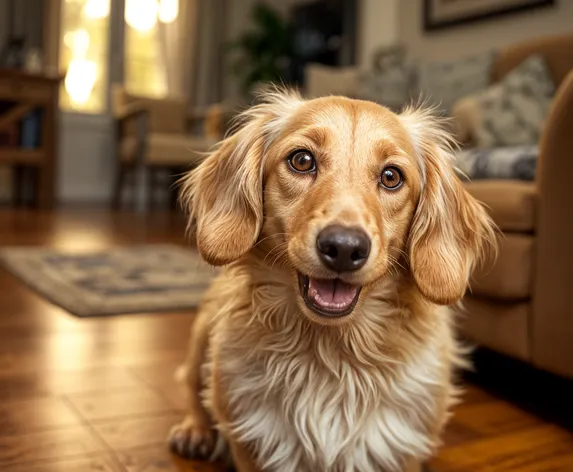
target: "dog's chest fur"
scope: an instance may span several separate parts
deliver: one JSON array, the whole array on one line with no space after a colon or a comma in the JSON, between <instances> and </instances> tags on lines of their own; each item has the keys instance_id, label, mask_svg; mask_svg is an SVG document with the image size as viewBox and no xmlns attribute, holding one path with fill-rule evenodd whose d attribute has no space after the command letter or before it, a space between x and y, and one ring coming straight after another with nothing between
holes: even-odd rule
<instances>
[{"instance_id":1,"label":"dog's chest fur","mask_svg":"<svg viewBox=\"0 0 573 472\"><path fill-rule=\"evenodd\" d=\"M323 332L311 333L305 330L305 323L286 324L276 331L268 330L253 339L238 338L237 333L245 328L239 316L235 321L242 324L234 326L232 319L226 321L224 329L218 329L214 341L219 371L223 379L231 423L224 427L253 448L263 470L282 472L306 472L399 471L407 458L426 458L435 446L436 439L430 429L438 420L439 410L449 395L449 385L444 385L444 372L448 370L437 346L423 345L406 362L380 357L380 364L355 361L362 353L348 351L348 340L336 339ZM283 313L290 317L303 315L297 313ZM360 339L358 335L355 341L360 346ZM254 317L252 323L259 323Z\"/></svg>"}]
</instances>

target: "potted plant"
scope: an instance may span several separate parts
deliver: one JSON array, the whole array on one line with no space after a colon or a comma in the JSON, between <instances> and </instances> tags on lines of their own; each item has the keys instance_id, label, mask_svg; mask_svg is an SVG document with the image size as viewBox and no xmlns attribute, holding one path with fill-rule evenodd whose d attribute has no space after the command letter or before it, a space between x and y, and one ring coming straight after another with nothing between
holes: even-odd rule
<instances>
[{"instance_id":1,"label":"potted plant","mask_svg":"<svg viewBox=\"0 0 573 472\"><path fill-rule=\"evenodd\" d=\"M273 8L263 3L258 3L253 6L251 14L253 28L246 32L230 45L229 51L233 53L232 72L239 77L243 91L251 95L270 82L289 84L289 71L293 49L292 33L288 21L282 17L280 13Z\"/></svg>"}]
</instances>

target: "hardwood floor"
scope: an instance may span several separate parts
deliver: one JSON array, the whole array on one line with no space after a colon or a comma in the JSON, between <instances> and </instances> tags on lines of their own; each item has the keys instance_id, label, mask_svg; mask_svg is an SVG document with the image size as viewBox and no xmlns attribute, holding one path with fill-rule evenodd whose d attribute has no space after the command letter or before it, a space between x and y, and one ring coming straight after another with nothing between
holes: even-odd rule
<instances>
[{"instance_id":1,"label":"hardwood floor","mask_svg":"<svg viewBox=\"0 0 573 472\"><path fill-rule=\"evenodd\" d=\"M29 472L152 472L166 471L211 472L222 470L208 464L183 461L170 455L164 443L169 427L180 418L184 407L183 393L173 379L173 371L184 355L192 313L130 315L92 319L79 319L50 304L2 270L0 276L0 471ZM475 386L468 386L464 403L458 407L445 435L445 445L430 465L437 472L560 472L573 471L573 435ZM185 244L184 221L178 216L159 214L148 217L86 209L47 213L0 211L0 245L44 245L65 249L88 250L120 245L155 242Z\"/></svg>"}]
</instances>

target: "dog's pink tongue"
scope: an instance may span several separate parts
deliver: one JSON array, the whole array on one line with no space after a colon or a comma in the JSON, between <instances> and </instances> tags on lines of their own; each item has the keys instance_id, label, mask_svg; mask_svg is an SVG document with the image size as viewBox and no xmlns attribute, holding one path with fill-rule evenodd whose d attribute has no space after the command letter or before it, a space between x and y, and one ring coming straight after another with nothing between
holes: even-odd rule
<instances>
[{"instance_id":1,"label":"dog's pink tongue","mask_svg":"<svg viewBox=\"0 0 573 472\"><path fill-rule=\"evenodd\" d=\"M323 280L310 278L308 296L319 306L328 309L344 309L351 305L357 293L357 288L338 279L332 280Z\"/></svg>"}]
</instances>

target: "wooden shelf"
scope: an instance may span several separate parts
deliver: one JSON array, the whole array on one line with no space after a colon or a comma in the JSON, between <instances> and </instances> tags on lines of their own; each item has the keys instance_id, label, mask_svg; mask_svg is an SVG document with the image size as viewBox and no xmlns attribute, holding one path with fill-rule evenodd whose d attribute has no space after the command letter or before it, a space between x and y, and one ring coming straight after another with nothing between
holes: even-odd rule
<instances>
[{"instance_id":1,"label":"wooden shelf","mask_svg":"<svg viewBox=\"0 0 573 472\"><path fill-rule=\"evenodd\" d=\"M30 165L37 164L42 164L42 162L45 158L45 152L41 149L29 149L7 148L0 148L0 164L26 164Z\"/></svg>"},{"instance_id":2,"label":"wooden shelf","mask_svg":"<svg viewBox=\"0 0 573 472\"><path fill-rule=\"evenodd\" d=\"M31 74L24 71L5 69L0 68L0 101L11 103L11 108L3 109L0 118L0 129L8 131L8 135L13 139L7 140L12 146L0 147L0 164L21 167L37 167L39 171L34 181L33 200L36 207L43 208L50 208L54 206L58 145L58 102L59 84L62 78L56 75L40 74ZM19 140L14 140L13 131L31 111L36 109L41 110L37 140L41 143L41 147L32 149L19 147L14 144ZM17 203L24 192L22 172L18 170L14 175L13 192Z\"/></svg>"}]
</instances>

